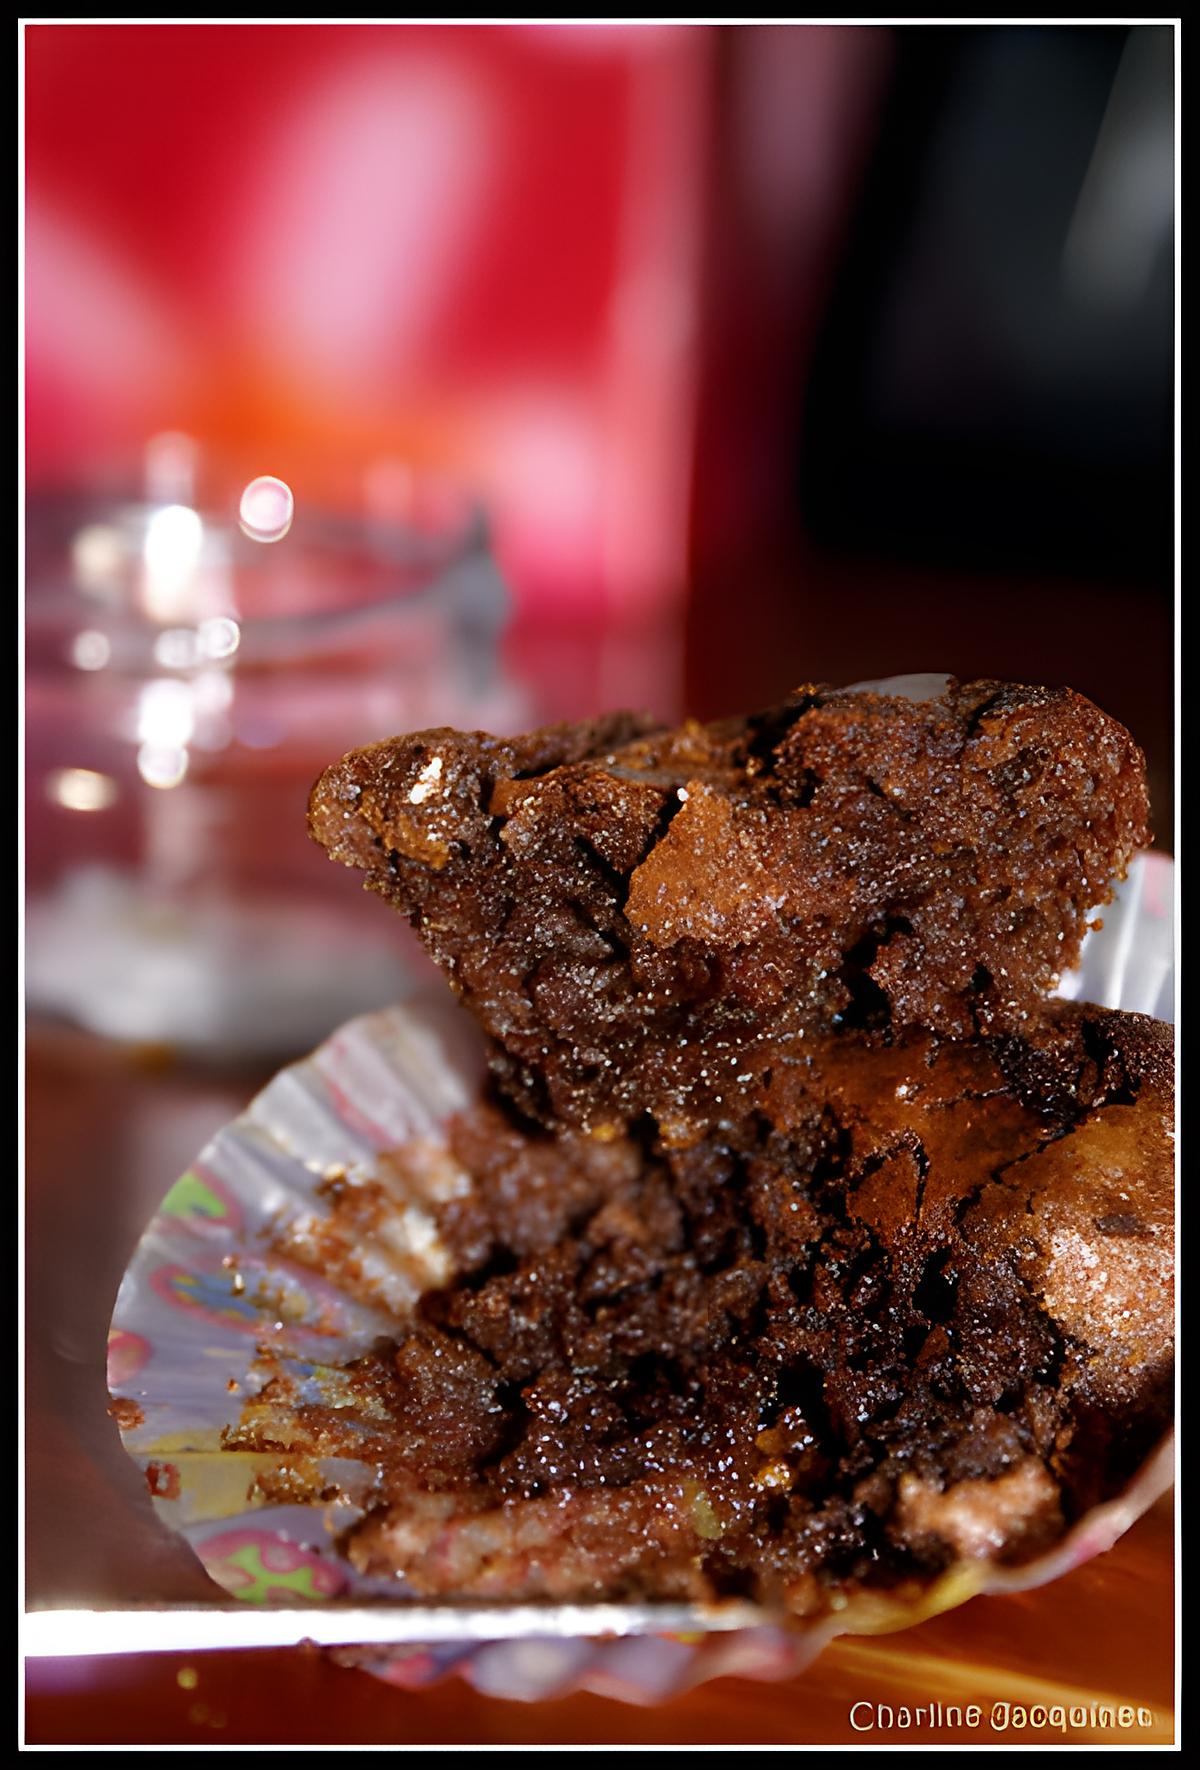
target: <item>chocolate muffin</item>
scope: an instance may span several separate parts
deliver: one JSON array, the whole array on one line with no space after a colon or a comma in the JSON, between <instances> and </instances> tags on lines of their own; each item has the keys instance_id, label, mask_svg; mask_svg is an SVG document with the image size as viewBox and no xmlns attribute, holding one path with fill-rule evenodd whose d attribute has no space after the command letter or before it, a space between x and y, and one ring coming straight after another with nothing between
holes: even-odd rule
<instances>
[{"instance_id":1,"label":"chocolate muffin","mask_svg":"<svg viewBox=\"0 0 1200 1770\"><path fill-rule=\"evenodd\" d=\"M355 1455L380 1470L368 1512L344 1544L354 1565L427 1597L583 1600L750 1597L796 1617L836 1612L863 1594L919 1595L961 1563L1018 1565L1040 1554L1090 1508L1120 1491L1169 1422L1172 1387L1171 1029L1138 1016L1055 1003L1017 1032L959 1041L936 1032L846 1029L776 1044L739 1117L682 1149L660 1141L647 1126L604 1142L577 1130L546 1135L494 1103L466 1113L451 1126L438 1222L453 1276L423 1297L411 1322L349 1369L337 1407L295 1407L291 1443L308 1455ZM282 1375L248 1413L238 1446L277 1447L288 1382Z\"/></svg>"},{"instance_id":2,"label":"chocolate muffin","mask_svg":"<svg viewBox=\"0 0 1200 1770\"><path fill-rule=\"evenodd\" d=\"M926 1028L942 1037L1019 1032L1062 970L1074 963L1088 919L1147 836L1143 759L1124 729L1075 692L975 681L926 702L805 686L779 707L750 717L666 731L631 713L509 740L435 729L355 751L324 773L313 792L309 824L316 839L408 917L455 991L495 1041L494 1069L507 1096L529 1120L616 1137L645 1115L665 1141L682 1147L736 1116L769 1065L772 1045L839 1026Z\"/></svg>"},{"instance_id":3,"label":"chocolate muffin","mask_svg":"<svg viewBox=\"0 0 1200 1770\"><path fill-rule=\"evenodd\" d=\"M391 740L348 755L317 782L309 811L313 836L405 914L491 1040L492 1093L449 1126L446 1145L397 1151L397 1164L430 1162L444 1280L341 1378L336 1407L302 1399L282 1370L249 1407L234 1444L364 1460L377 1472L365 1513L343 1542L353 1565L427 1598L754 1600L795 1618L834 1614L875 1595L915 1605L963 1566L1026 1564L1127 1484L1170 1420L1172 1385L1171 1031L1142 1017L1044 1000L1147 831L1142 759L1127 732L1074 692L976 682L923 702L812 686L754 717L667 730L631 713L509 740L442 730ZM349 1186L332 1198L334 1245L349 1273L389 1193Z\"/></svg>"}]
</instances>

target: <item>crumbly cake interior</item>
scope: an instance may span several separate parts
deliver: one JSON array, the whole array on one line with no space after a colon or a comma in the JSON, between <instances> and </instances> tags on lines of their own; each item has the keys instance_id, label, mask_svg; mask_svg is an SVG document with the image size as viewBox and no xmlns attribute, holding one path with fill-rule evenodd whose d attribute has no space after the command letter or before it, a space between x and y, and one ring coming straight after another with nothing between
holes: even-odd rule
<instances>
[{"instance_id":1,"label":"crumbly cake interior","mask_svg":"<svg viewBox=\"0 0 1200 1770\"><path fill-rule=\"evenodd\" d=\"M751 1597L800 1617L839 1609L853 1593L921 1590L953 1563L982 1559L1019 1564L1042 1551L1088 1508L1120 1491L1170 1419L1172 1354L1171 1029L1137 1016L1055 1003L1026 1032L958 1042L933 1032L852 1031L775 1043L739 1117L681 1148L655 1135L645 1120L619 1138L533 1131L499 1098L453 1124L449 1156L471 1184L452 1188L438 1215L455 1273L423 1298L410 1325L350 1368L340 1406L293 1406L290 1445L312 1455L350 1454L378 1465L379 1489L344 1545L354 1565L429 1598L540 1599ZM247 1413L234 1445L277 1448L286 1384L282 1376Z\"/></svg>"},{"instance_id":2,"label":"crumbly cake interior","mask_svg":"<svg viewBox=\"0 0 1200 1770\"><path fill-rule=\"evenodd\" d=\"M498 1083L529 1120L616 1136L647 1113L665 1140L683 1147L734 1116L769 1064L771 1043L838 1024L917 1026L960 1037L1019 1027L1077 955L1087 919L1147 837L1144 766L1125 729L1074 692L975 681L926 702L805 686L780 706L749 718L664 730L630 714L505 740L439 729L355 751L325 773L313 793L309 820L315 838L408 917L455 990L493 1039Z\"/></svg>"}]
</instances>

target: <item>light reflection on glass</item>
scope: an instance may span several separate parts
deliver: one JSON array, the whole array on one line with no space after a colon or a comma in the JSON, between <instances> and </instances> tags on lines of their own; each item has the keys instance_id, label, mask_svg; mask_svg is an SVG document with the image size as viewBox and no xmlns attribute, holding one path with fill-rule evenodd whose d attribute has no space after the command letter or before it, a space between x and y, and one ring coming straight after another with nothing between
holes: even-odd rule
<instances>
[{"instance_id":1,"label":"light reflection on glass","mask_svg":"<svg viewBox=\"0 0 1200 1770\"><path fill-rule=\"evenodd\" d=\"M109 775L87 768L73 767L54 771L47 777L45 788L48 799L68 809L85 812L94 812L106 809L114 803L118 796L117 783Z\"/></svg>"},{"instance_id":2,"label":"light reflection on glass","mask_svg":"<svg viewBox=\"0 0 1200 1770\"><path fill-rule=\"evenodd\" d=\"M204 534L201 518L195 510L183 505L170 505L154 512L147 523L143 549L145 568L143 584L145 606L153 618L164 620L188 612L188 591L201 556Z\"/></svg>"},{"instance_id":3,"label":"light reflection on glass","mask_svg":"<svg viewBox=\"0 0 1200 1770\"><path fill-rule=\"evenodd\" d=\"M179 785L187 774L189 762L188 752L185 746L159 745L146 743L139 748L137 759L138 772L147 785L162 789L168 789Z\"/></svg>"},{"instance_id":4,"label":"light reflection on glass","mask_svg":"<svg viewBox=\"0 0 1200 1770\"><path fill-rule=\"evenodd\" d=\"M97 671L106 667L111 658L111 644L107 635L97 630L83 630L74 637L70 650L71 659L77 668L89 671Z\"/></svg>"},{"instance_id":5,"label":"light reflection on glass","mask_svg":"<svg viewBox=\"0 0 1200 1770\"><path fill-rule=\"evenodd\" d=\"M275 476L265 475L253 479L243 491L239 506L239 525L247 537L265 543L271 543L284 538L290 529L294 514L294 501L292 491L285 482Z\"/></svg>"},{"instance_id":6,"label":"light reflection on glass","mask_svg":"<svg viewBox=\"0 0 1200 1770\"><path fill-rule=\"evenodd\" d=\"M140 690L138 702L137 735L141 746L138 753L138 771L148 784L163 787L173 786L183 779L187 769L187 745L194 732L195 717L191 691L185 683L164 679L149 683Z\"/></svg>"},{"instance_id":7,"label":"light reflection on glass","mask_svg":"<svg viewBox=\"0 0 1200 1770\"><path fill-rule=\"evenodd\" d=\"M114 527L104 524L91 524L81 529L71 543L72 564L76 578L81 587L89 589L103 589L119 577L125 553L122 537Z\"/></svg>"},{"instance_id":8,"label":"light reflection on glass","mask_svg":"<svg viewBox=\"0 0 1200 1770\"><path fill-rule=\"evenodd\" d=\"M304 832L303 801L321 760L411 716L418 725L462 702L461 723L491 723L474 667L489 638L467 608L457 568L487 571L475 508L465 494L393 461L371 480L370 517L313 512L278 550L244 538L236 524L248 476L186 479L185 447L174 470L169 447L124 501L101 507L92 495L38 508L47 592L37 661L48 686L37 710L45 745L33 789L48 840L39 843L36 1001L114 1038L153 1037L188 1051L299 1050L335 1020L400 992L406 978L390 930L346 951L340 897L304 864L320 860ZM262 504L247 500L254 527L278 536L295 501L278 480ZM496 684L497 730L519 725L507 684ZM481 589L499 611L504 592L493 575ZM456 498L466 517L451 523ZM361 628L344 617L361 609Z\"/></svg>"},{"instance_id":9,"label":"light reflection on glass","mask_svg":"<svg viewBox=\"0 0 1200 1770\"><path fill-rule=\"evenodd\" d=\"M163 678L147 684L139 691L138 736L144 743L186 743L193 731L194 721L191 695L186 684Z\"/></svg>"},{"instance_id":10,"label":"light reflection on glass","mask_svg":"<svg viewBox=\"0 0 1200 1770\"><path fill-rule=\"evenodd\" d=\"M201 656L210 660L218 660L230 657L238 650L241 635L238 623L229 616L216 616L201 622L197 631L198 650Z\"/></svg>"}]
</instances>

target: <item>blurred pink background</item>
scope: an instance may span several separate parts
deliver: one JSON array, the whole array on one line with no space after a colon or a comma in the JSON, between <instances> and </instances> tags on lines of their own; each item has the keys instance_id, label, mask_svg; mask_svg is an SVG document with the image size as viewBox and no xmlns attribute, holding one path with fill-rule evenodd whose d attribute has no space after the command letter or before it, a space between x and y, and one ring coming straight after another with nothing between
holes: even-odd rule
<instances>
[{"instance_id":1,"label":"blurred pink background","mask_svg":"<svg viewBox=\"0 0 1200 1770\"><path fill-rule=\"evenodd\" d=\"M145 439L159 431L187 431L236 474L278 473L305 502L354 503L365 474L392 460L450 469L478 490L492 513L499 559L519 603L518 647L555 713L639 699L676 712L682 689L682 604L695 543L709 553L774 520L788 497L786 385L811 333L888 47L886 31L780 27L744 32L735 66L711 27L454 26L30 25L26 35L28 486L135 477Z\"/></svg>"}]
</instances>

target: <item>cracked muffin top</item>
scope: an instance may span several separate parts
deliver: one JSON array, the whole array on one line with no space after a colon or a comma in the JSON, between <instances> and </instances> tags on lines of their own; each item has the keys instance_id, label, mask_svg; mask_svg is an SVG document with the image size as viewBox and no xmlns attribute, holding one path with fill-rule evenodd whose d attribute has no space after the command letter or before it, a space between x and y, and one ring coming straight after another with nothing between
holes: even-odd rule
<instances>
[{"instance_id":1,"label":"cracked muffin top","mask_svg":"<svg viewBox=\"0 0 1200 1770\"><path fill-rule=\"evenodd\" d=\"M364 870L366 884L407 916L453 988L495 1041L493 1069L508 1098L529 1120L614 1137L646 1114L663 1140L682 1148L738 1114L768 1068L771 1043L844 1026L918 1027L956 1037L1017 1030L1077 954L1088 919L1147 836L1144 761L1126 730L1075 692L986 682L951 683L939 698L919 703L885 695L804 686L779 707L745 718L667 730L633 713L508 739L434 729L356 750L323 774L310 801L310 831L335 859Z\"/></svg>"}]
</instances>

